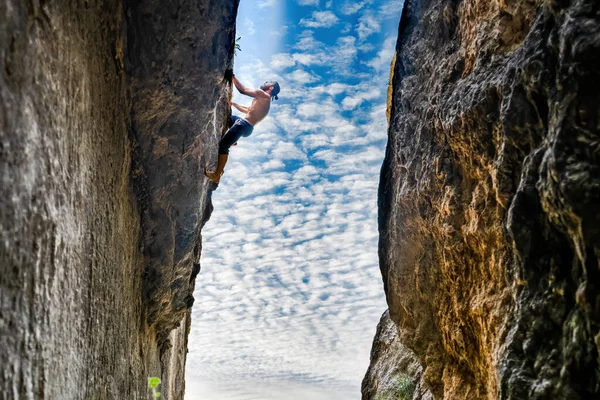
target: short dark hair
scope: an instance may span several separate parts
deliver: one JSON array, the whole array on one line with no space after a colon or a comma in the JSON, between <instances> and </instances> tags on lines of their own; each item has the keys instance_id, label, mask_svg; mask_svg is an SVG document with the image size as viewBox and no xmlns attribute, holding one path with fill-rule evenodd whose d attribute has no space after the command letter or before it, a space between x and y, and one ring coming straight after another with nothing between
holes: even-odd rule
<instances>
[{"instance_id":1,"label":"short dark hair","mask_svg":"<svg viewBox=\"0 0 600 400\"><path fill-rule=\"evenodd\" d=\"M278 100L278 95L280 91L280 86L278 82L276 81L272 82L271 81L273 88L271 92L271 97L275 99L276 100Z\"/></svg>"}]
</instances>

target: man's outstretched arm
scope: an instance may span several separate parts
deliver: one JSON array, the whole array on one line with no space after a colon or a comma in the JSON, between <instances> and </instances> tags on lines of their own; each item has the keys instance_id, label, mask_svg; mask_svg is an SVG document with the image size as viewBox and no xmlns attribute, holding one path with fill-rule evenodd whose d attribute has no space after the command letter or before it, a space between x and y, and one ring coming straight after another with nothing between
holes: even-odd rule
<instances>
[{"instance_id":1,"label":"man's outstretched arm","mask_svg":"<svg viewBox=\"0 0 600 400\"><path fill-rule=\"evenodd\" d=\"M240 111L244 113L248 113L248 108L240 105L234 102L231 102L231 105Z\"/></svg>"},{"instance_id":2,"label":"man's outstretched arm","mask_svg":"<svg viewBox=\"0 0 600 400\"><path fill-rule=\"evenodd\" d=\"M260 94L258 90L252 89L250 89L246 87L233 75L233 76L232 80L237 90L241 93L248 96L252 97L256 97Z\"/></svg>"}]
</instances>

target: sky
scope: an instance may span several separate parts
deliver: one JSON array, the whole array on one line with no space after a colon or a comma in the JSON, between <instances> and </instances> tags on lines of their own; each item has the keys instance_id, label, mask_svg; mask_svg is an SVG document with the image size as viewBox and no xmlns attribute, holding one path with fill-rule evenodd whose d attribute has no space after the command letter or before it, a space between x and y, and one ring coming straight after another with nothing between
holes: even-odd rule
<instances>
[{"instance_id":1,"label":"sky","mask_svg":"<svg viewBox=\"0 0 600 400\"><path fill-rule=\"evenodd\" d=\"M368 367L370 351L377 324L386 307L377 254L377 187L387 139L385 108L390 64L393 56L403 0L241 0L237 23L240 51L236 54L234 72L243 85L256 88L266 81L277 80L282 88L278 101L273 102L269 116L255 127L253 134L232 147L223 178L213 197L214 212L203 230L202 271L197 277L186 371L186 400L331 400L360 399L360 383ZM235 92L234 101L248 106L251 99Z\"/></svg>"}]
</instances>

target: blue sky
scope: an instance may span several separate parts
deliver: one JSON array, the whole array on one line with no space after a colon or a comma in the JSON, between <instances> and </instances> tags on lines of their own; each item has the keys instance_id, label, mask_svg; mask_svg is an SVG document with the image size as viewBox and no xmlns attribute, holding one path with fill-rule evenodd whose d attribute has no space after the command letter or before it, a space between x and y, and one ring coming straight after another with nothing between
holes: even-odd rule
<instances>
[{"instance_id":1,"label":"blue sky","mask_svg":"<svg viewBox=\"0 0 600 400\"><path fill-rule=\"evenodd\" d=\"M253 134L231 149L229 162L217 191L213 194L214 213L203 231L202 271L197 279L186 373L186 400L360 399L360 382L368 367L370 347L379 318L386 307L377 257L377 186L387 138L385 112L389 67L394 51L402 0L329 1L325 0L241 0L237 28L242 51L236 56L234 72L243 84L256 88L266 80L279 80L281 87L280 100L273 103L269 117L256 126ZM247 106L251 99L236 92L234 100Z\"/></svg>"}]
</instances>

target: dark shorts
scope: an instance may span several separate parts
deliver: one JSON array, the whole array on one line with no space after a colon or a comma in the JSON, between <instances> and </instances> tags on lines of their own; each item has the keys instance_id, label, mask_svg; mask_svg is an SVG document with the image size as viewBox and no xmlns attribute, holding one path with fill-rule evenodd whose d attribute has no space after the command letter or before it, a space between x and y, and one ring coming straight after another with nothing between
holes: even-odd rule
<instances>
[{"instance_id":1,"label":"dark shorts","mask_svg":"<svg viewBox=\"0 0 600 400\"><path fill-rule=\"evenodd\" d=\"M249 137L253 130L253 126L248 122L244 119L237 116L231 115L231 121L232 125L223 136L220 142L219 147L219 154L229 154L229 148L235 143L242 137Z\"/></svg>"}]
</instances>

